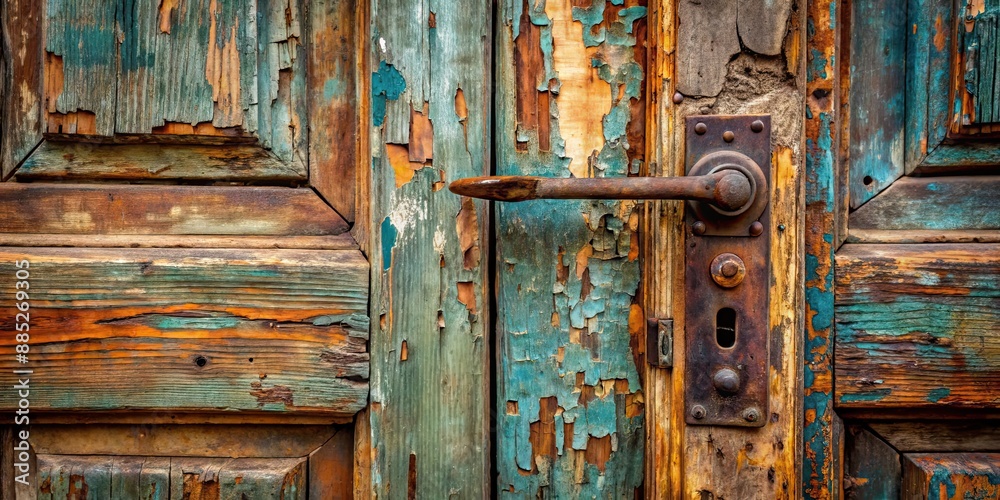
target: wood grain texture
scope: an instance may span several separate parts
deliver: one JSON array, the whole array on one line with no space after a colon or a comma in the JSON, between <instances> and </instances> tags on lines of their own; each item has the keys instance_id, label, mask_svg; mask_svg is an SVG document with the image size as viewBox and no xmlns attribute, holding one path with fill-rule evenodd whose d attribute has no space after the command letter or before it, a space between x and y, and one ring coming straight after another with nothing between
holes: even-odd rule
<instances>
[{"instance_id":1,"label":"wood grain texture","mask_svg":"<svg viewBox=\"0 0 1000 500\"><path fill-rule=\"evenodd\" d=\"M1000 48L1000 7L992 2L985 2L987 9L975 16L972 31L964 36L967 61L964 81L966 90L972 95L971 104L965 112L971 124L994 124L1000 122Z\"/></svg>"},{"instance_id":2,"label":"wood grain texture","mask_svg":"<svg viewBox=\"0 0 1000 500\"><path fill-rule=\"evenodd\" d=\"M347 233L329 236L229 236L173 235L145 235L141 234L111 235L94 235L80 234L76 235L21 233L0 233L0 247L80 247L103 248L214 248L249 249L256 248L326 250L344 250L359 249L358 243Z\"/></svg>"},{"instance_id":3,"label":"wood grain texture","mask_svg":"<svg viewBox=\"0 0 1000 500\"><path fill-rule=\"evenodd\" d=\"M905 161L907 173L913 172L931 152L940 147L948 132L952 112L949 97L953 83L953 67L957 62L953 56L956 33L955 7L950 0L909 0L907 8L908 25L912 27L907 32L906 60Z\"/></svg>"},{"instance_id":4,"label":"wood grain texture","mask_svg":"<svg viewBox=\"0 0 1000 500\"><path fill-rule=\"evenodd\" d=\"M261 459L251 458L229 459L171 458L169 465L169 499L190 499L207 500L219 498L237 498L251 500L279 499L300 500L307 500L307 479L308 469L307 458L283 458Z\"/></svg>"},{"instance_id":5,"label":"wood grain texture","mask_svg":"<svg viewBox=\"0 0 1000 500\"><path fill-rule=\"evenodd\" d=\"M847 428L845 448L844 493L846 499L890 499L899 498L902 466L898 452L866 428L857 426Z\"/></svg>"},{"instance_id":6,"label":"wood grain texture","mask_svg":"<svg viewBox=\"0 0 1000 500\"><path fill-rule=\"evenodd\" d=\"M367 498L361 495L356 495L353 488L354 482L354 433L351 427L341 429L308 456L308 500L346 499L355 498Z\"/></svg>"},{"instance_id":7,"label":"wood grain texture","mask_svg":"<svg viewBox=\"0 0 1000 500\"><path fill-rule=\"evenodd\" d=\"M682 20L677 28L676 49L677 78L676 90L686 96L717 96L721 91L725 82L727 64L734 55L740 52L739 33L737 27L738 2L727 0L709 0L700 2L682 1L678 3L677 12L678 19Z\"/></svg>"},{"instance_id":8,"label":"wood grain texture","mask_svg":"<svg viewBox=\"0 0 1000 500\"><path fill-rule=\"evenodd\" d=\"M849 225L851 230L935 231L1000 231L1000 199L997 195L1000 190L1000 176L950 176L946 177L908 177L900 179L882 193L851 214Z\"/></svg>"},{"instance_id":9,"label":"wood grain texture","mask_svg":"<svg viewBox=\"0 0 1000 500\"><path fill-rule=\"evenodd\" d=\"M907 25L905 16L884 16L884 12L905 12L906 0L866 0L853 2L851 10L850 55L850 89L849 171L850 205L852 209L859 207L891 184L904 173L906 89L905 69L907 41Z\"/></svg>"},{"instance_id":10,"label":"wood grain texture","mask_svg":"<svg viewBox=\"0 0 1000 500\"><path fill-rule=\"evenodd\" d=\"M838 251L836 277L836 363L837 405L841 408L992 408L1000 402L1000 331L996 326L1000 320L1000 244L881 245L848 244Z\"/></svg>"},{"instance_id":11,"label":"wood grain texture","mask_svg":"<svg viewBox=\"0 0 1000 500\"><path fill-rule=\"evenodd\" d=\"M913 173L917 175L942 175L968 173L977 173L989 174L997 172L1000 161L1000 153L994 142L979 140L966 140L956 143L942 144L928 154L924 161L913 168Z\"/></svg>"},{"instance_id":12,"label":"wood grain texture","mask_svg":"<svg viewBox=\"0 0 1000 500\"><path fill-rule=\"evenodd\" d=\"M804 299L802 494L805 498L820 499L840 498L842 485L838 468L840 445L838 431L839 420L833 409L833 348L834 344L833 311L834 292L833 281L833 255L841 236L840 223L846 224L847 207L841 189L847 185L844 173L839 137L844 108L841 81L843 77L839 35L843 30L844 4L831 0L807 3L807 34L805 154Z\"/></svg>"},{"instance_id":13,"label":"wood grain texture","mask_svg":"<svg viewBox=\"0 0 1000 500\"><path fill-rule=\"evenodd\" d=\"M310 105L309 150L309 170L310 184L349 222L354 222L356 198L363 195L356 194L357 183L356 170L368 168L362 159L368 154L360 146L360 76L364 73L358 63L364 50L364 25L357 22L358 4L353 0L314 0L309 3L308 16L308 67L307 86Z\"/></svg>"},{"instance_id":14,"label":"wood grain texture","mask_svg":"<svg viewBox=\"0 0 1000 500\"><path fill-rule=\"evenodd\" d=\"M348 224L311 190L276 187L169 186L96 184L2 183L0 189L0 233L79 235L184 235L211 236L332 236L346 233Z\"/></svg>"},{"instance_id":15,"label":"wood grain texture","mask_svg":"<svg viewBox=\"0 0 1000 500\"><path fill-rule=\"evenodd\" d=\"M498 205L497 323L499 369L496 395L498 492L504 498L544 496L618 498L636 496L643 481L644 399L639 371L645 323L637 290L639 284L638 211L634 201L538 200ZM646 2L593 2L587 9L567 0L540 2L502 1L497 51L498 83L497 120L498 174L556 177L619 177L628 175L633 161L645 157L645 143L631 143L630 126L645 126L645 52ZM539 121L549 120L552 137L550 151L531 132L542 133L542 124L523 136L518 133L519 112L524 125L525 109L539 104L529 88L546 88L560 89L551 95L551 115L540 109ZM534 66L516 66L517 55L535 51Z\"/></svg>"},{"instance_id":16,"label":"wood grain texture","mask_svg":"<svg viewBox=\"0 0 1000 500\"><path fill-rule=\"evenodd\" d=\"M461 199L443 188L449 180L490 173L492 76L491 72L492 6L488 2L446 1L378 0L372 3L371 82L371 149L373 157L369 172L371 185L370 257L372 264L372 388L370 412L370 493L380 498L409 498L487 497L490 489L489 403L490 369L488 260L480 254L487 251L490 215L485 202ZM411 138L413 112L426 109L429 121L432 158L419 166L408 181L399 183L391 154L401 151L408 165L411 147L420 140L422 151L427 151L427 131Z\"/></svg>"},{"instance_id":17,"label":"wood grain texture","mask_svg":"<svg viewBox=\"0 0 1000 500\"><path fill-rule=\"evenodd\" d=\"M953 454L905 454L903 461L903 485L901 498L909 499L936 498L945 500L1000 498L1000 453L955 453Z\"/></svg>"},{"instance_id":18,"label":"wood grain texture","mask_svg":"<svg viewBox=\"0 0 1000 500\"><path fill-rule=\"evenodd\" d=\"M366 404L368 385L367 325L368 263L357 251L332 252L279 250L97 249L4 248L0 255L0 270L11 291L15 284L14 260L30 261L30 367L46 376L32 378L33 411L107 411L121 409L156 411L247 411L352 415ZM0 346L6 370L14 369L14 338L10 335ZM13 331L17 311L11 301L3 310L3 327ZM17 406L12 391L0 399L3 408Z\"/></svg>"},{"instance_id":19,"label":"wood grain texture","mask_svg":"<svg viewBox=\"0 0 1000 500\"><path fill-rule=\"evenodd\" d=\"M2 109L0 115L0 179L6 179L42 138L43 127L42 118L42 86L43 82L42 59L42 19L44 3L33 0L14 0L0 5L0 30L3 34L3 57L0 57L0 105ZM16 53L20 57L11 57Z\"/></svg>"},{"instance_id":20,"label":"wood grain texture","mask_svg":"<svg viewBox=\"0 0 1000 500\"><path fill-rule=\"evenodd\" d=\"M268 151L253 145L209 146L205 145L165 146L154 144L98 144L45 141L23 164L14 176L19 180L43 181L144 180L264 181L292 183L306 180L305 169L281 161Z\"/></svg>"},{"instance_id":21,"label":"wood grain texture","mask_svg":"<svg viewBox=\"0 0 1000 500\"><path fill-rule=\"evenodd\" d=\"M289 458L306 456L318 449L338 434L350 434L350 426L310 425L251 425L159 424L155 425L139 424L130 425L107 424L103 425L31 425L31 443L35 453L59 455L123 455L152 457Z\"/></svg>"},{"instance_id":22,"label":"wood grain texture","mask_svg":"<svg viewBox=\"0 0 1000 500\"><path fill-rule=\"evenodd\" d=\"M963 422L951 420L916 422L871 422L869 427L893 447L902 452L1000 452L1000 428L995 421L975 419Z\"/></svg>"}]
</instances>

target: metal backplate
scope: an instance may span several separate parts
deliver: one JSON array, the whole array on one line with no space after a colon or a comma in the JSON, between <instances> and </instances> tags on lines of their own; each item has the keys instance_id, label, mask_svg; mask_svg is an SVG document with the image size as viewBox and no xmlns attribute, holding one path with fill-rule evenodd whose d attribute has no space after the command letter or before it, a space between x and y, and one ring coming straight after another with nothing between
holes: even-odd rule
<instances>
[{"instance_id":1,"label":"metal backplate","mask_svg":"<svg viewBox=\"0 0 1000 500\"><path fill-rule=\"evenodd\" d=\"M686 421L691 424L761 427L768 417L768 396L770 248L770 192L771 172L770 117L766 115L710 116L705 115L686 118L686 174L695 176L721 167L750 171L756 190L756 201L743 213L726 215L707 205L691 203L686 211L685 339L685 399Z\"/></svg>"}]
</instances>

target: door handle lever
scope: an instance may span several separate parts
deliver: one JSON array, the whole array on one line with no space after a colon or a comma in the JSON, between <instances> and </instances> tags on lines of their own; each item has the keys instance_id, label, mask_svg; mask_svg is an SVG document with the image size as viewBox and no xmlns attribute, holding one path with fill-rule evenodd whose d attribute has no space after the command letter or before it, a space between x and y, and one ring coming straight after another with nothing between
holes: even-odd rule
<instances>
[{"instance_id":1,"label":"door handle lever","mask_svg":"<svg viewBox=\"0 0 1000 500\"><path fill-rule=\"evenodd\" d=\"M740 212L751 206L756 190L754 180L741 170L723 168L705 175L674 177L552 178L529 176L489 176L460 179L451 183L449 187L452 192L461 195L498 201L515 202L538 199L632 199L691 200L709 203L727 212Z\"/></svg>"}]
</instances>

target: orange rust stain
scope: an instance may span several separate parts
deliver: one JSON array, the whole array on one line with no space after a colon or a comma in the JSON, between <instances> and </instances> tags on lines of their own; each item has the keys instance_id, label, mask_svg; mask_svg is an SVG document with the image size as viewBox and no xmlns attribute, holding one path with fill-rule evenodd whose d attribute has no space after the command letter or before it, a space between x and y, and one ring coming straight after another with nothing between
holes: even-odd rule
<instances>
[{"instance_id":1,"label":"orange rust stain","mask_svg":"<svg viewBox=\"0 0 1000 500\"><path fill-rule=\"evenodd\" d=\"M429 117L429 104L425 102L421 111L418 111L411 108L409 140L408 150L410 162L426 163L433 158L433 126Z\"/></svg>"},{"instance_id":2,"label":"orange rust stain","mask_svg":"<svg viewBox=\"0 0 1000 500\"><path fill-rule=\"evenodd\" d=\"M556 396L554 396L539 399L539 416L538 420L530 424L530 440L532 451L532 472L536 472L537 468L536 463L542 458L555 459L557 455L557 448L555 438L555 423L554 418L557 413L558 405Z\"/></svg>"},{"instance_id":3,"label":"orange rust stain","mask_svg":"<svg viewBox=\"0 0 1000 500\"><path fill-rule=\"evenodd\" d=\"M401 344L400 351L400 361L406 361L408 358L408 344L406 340L403 340Z\"/></svg>"},{"instance_id":4,"label":"orange rust stain","mask_svg":"<svg viewBox=\"0 0 1000 500\"><path fill-rule=\"evenodd\" d=\"M161 32L169 34L171 29L171 12L177 8L180 0L161 0L159 8L159 28Z\"/></svg>"},{"instance_id":5,"label":"orange rust stain","mask_svg":"<svg viewBox=\"0 0 1000 500\"><path fill-rule=\"evenodd\" d=\"M539 151L551 151L550 130L551 132L550 93L546 90L538 91L540 80L544 74L544 56L541 49L541 28L530 22L528 0L523 0L522 15L519 21L519 33L514 43L514 66L516 85L516 116L519 129L526 131L531 130L537 133ZM520 151L527 151L528 143L519 141L515 147Z\"/></svg>"},{"instance_id":6,"label":"orange rust stain","mask_svg":"<svg viewBox=\"0 0 1000 500\"><path fill-rule=\"evenodd\" d=\"M462 197L461 208L456 219L456 226L460 249L463 254L463 267L467 270L474 270L480 264L479 230L478 218L475 204L472 198L466 197Z\"/></svg>"},{"instance_id":7,"label":"orange rust stain","mask_svg":"<svg viewBox=\"0 0 1000 500\"><path fill-rule=\"evenodd\" d=\"M470 314L476 314L477 306L473 282L457 282L457 300L467 307Z\"/></svg>"},{"instance_id":8,"label":"orange rust stain","mask_svg":"<svg viewBox=\"0 0 1000 500\"><path fill-rule=\"evenodd\" d=\"M96 114L90 111L80 110L81 111L66 113L47 113L46 129L47 133L66 134L94 135L97 133L96 126Z\"/></svg>"},{"instance_id":9,"label":"orange rust stain","mask_svg":"<svg viewBox=\"0 0 1000 500\"><path fill-rule=\"evenodd\" d=\"M945 45L946 41L946 33L943 24L943 20L940 14L936 18L934 27L935 31L935 35L933 40L935 48L939 51L944 51L946 47Z\"/></svg>"},{"instance_id":10,"label":"orange rust stain","mask_svg":"<svg viewBox=\"0 0 1000 500\"><path fill-rule=\"evenodd\" d=\"M87 485L85 476L77 474L71 474L68 494L66 498L88 498L89 486Z\"/></svg>"},{"instance_id":11,"label":"orange rust stain","mask_svg":"<svg viewBox=\"0 0 1000 500\"><path fill-rule=\"evenodd\" d=\"M220 498L220 485L216 476L212 474L206 474L205 478L201 478L201 474L189 473L183 473L183 498L200 499L216 499Z\"/></svg>"},{"instance_id":12,"label":"orange rust stain","mask_svg":"<svg viewBox=\"0 0 1000 500\"><path fill-rule=\"evenodd\" d=\"M569 171L576 177L589 177L594 174L588 163L591 156L604 147L603 117L611 111L611 90L609 84L598 77L592 62L597 55L597 49L584 47L582 24L572 19L572 6L569 0L551 0L545 3L545 10L551 21L552 36L555 41L552 58L553 68L559 75L561 85L556 102L558 110L560 134L565 142L565 154L570 160Z\"/></svg>"},{"instance_id":13,"label":"orange rust stain","mask_svg":"<svg viewBox=\"0 0 1000 500\"><path fill-rule=\"evenodd\" d=\"M281 385L276 385L272 387L264 388L260 382L251 382L252 389L249 393L257 400L259 406L272 403L280 403L288 407L294 406L292 390L289 387Z\"/></svg>"},{"instance_id":14,"label":"orange rust stain","mask_svg":"<svg viewBox=\"0 0 1000 500\"><path fill-rule=\"evenodd\" d=\"M611 452L611 435L598 438L593 436L589 436L585 453L585 458L587 462L596 466L601 473L605 472L607 462L610 458Z\"/></svg>"},{"instance_id":15,"label":"orange rust stain","mask_svg":"<svg viewBox=\"0 0 1000 500\"><path fill-rule=\"evenodd\" d=\"M213 87L213 100L216 104L213 123L221 127L233 126L242 124L242 111L240 99L240 70L239 51L236 41L236 26L231 28L228 40L221 47L216 43L217 37L217 28L216 21L218 8L217 0L211 0L209 11L210 19L209 40L214 42L209 44L205 69L207 82Z\"/></svg>"},{"instance_id":16,"label":"orange rust stain","mask_svg":"<svg viewBox=\"0 0 1000 500\"><path fill-rule=\"evenodd\" d=\"M203 122L192 125L188 123L174 122L167 121L164 125L152 129L152 134L175 135L192 135L209 136L232 137L239 137L245 135L241 127L233 127L219 128L215 126L210 122Z\"/></svg>"},{"instance_id":17,"label":"orange rust stain","mask_svg":"<svg viewBox=\"0 0 1000 500\"><path fill-rule=\"evenodd\" d=\"M423 163L409 161L410 155L407 146L392 144L386 144L387 155L390 165L394 171L396 187L399 188L411 181L416 171L424 167Z\"/></svg>"}]
</instances>

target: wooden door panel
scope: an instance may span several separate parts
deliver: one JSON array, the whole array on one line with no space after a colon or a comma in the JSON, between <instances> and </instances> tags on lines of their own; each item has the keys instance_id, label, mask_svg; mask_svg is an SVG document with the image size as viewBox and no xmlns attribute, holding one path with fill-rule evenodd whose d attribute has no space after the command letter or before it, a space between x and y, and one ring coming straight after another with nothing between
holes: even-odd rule
<instances>
[{"instance_id":1,"label":"wooden door panel","mask_svg":"<svg viewBox=\"0 0 1000 500\"><path fill-rule=\"evenodd\" d=\"M836 325L835 376L838 408L996 408L1000 403L1000 332L996 327L1000 319L1000 244L922 244L916 245L846 244L837 252L835 313Z\"/></svg>"},{"instance_id":2,"label":"wooden door panel","mask_svg":"<svg viewBox=\"0 0 1000 500\"><path fill-rule=\"evenodd\" d=\"M355 251L136 249L49 249L9 248L0 253L0 270L13 291L16 261L30 261L27 298L30 309L18 323L30 325L28 364L39 375L32 377L32 410L167 410L208 411L253 410L351 415L366 405L368 372L367 331L368 263ZM13 335L3 338L2 370L18 369ZM18 311L10 301L0 317L5 330L14 331ZM17 408L17 395L10 390L0 398L0 408Z\"/></svg>"},{"instance_id":3,"label":"wooden door panel","mask_svg":"<svg viewBox=\"0 0 1000 500\"><path fill-rule=\"evenodd\" d=\"M943 500L992 499L1000 497L1000 453L947 453L943 454L903 454L903 476L901 498L908 499L939 498Z\"/></svg>"}]
</instances>

